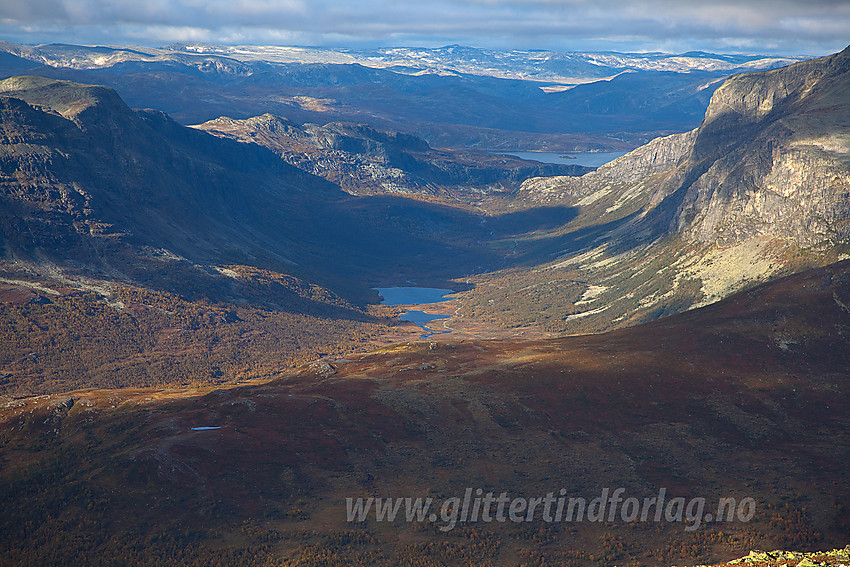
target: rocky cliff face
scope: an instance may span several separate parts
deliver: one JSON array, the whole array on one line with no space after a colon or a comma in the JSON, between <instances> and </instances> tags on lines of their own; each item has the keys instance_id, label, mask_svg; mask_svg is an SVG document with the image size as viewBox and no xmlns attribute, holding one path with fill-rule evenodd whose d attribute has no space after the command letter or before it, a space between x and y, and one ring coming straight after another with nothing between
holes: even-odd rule
<instances>
[{"instance_id":1,"label":"rocky cliff face","mask_svg":"<svg viewBox=\"0 0 850 567\"><path fill-rule=\"evenodd\" d=\"M729 245L761 234L793 239L804 246L839 244L850 239L850 78L850 53L849 49L827 58L799 63L785 69L731 77L715 92L687 159L688 163L670 204L676 206L669 228L701 241L720 241Z\"/></svg>"},{"instance_id":2,"label":"rocky cliff face","mask_svg":"<svg viewBox=\"0 0 850 567\"><path fill-rule=\"evenodd\" d=\"M657 138L627 154L582 176L565 176L530 179L523 183L518 197L532 202L555 203L575 198L582 199L605 187L624 186L643 182L648 177L669 172L688 154L698 131L694 131Z\"/></svg>"},{"instance_id":3,"label":"rocky cliff face","mask_svg":"<svg viewBox=\"0 0 850 567\"><path fill-rule=\"evenodd\" d=\"M756 567L824 567L828 566L845 567L850 561L850 544L842 549L835 549L824 551L804 552L779 550L767 551L753 550L747 556L725 563L716 567L726 567L736 565L742 565Z\"/></svg>"}]
</instances>

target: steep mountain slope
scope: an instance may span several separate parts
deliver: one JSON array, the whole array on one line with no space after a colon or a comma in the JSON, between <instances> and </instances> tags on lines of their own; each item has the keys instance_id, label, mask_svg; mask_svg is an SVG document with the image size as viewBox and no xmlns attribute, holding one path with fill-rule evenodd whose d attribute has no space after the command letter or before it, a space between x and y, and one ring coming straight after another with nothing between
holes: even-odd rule
<instances>
[{"instance_id":1,"label":"steep mountain slope","mask_svg":"<svg viewBox=\"0 0 850 567\"><path fill-rule=\"evenodd\" d=\"M823 60L800 63L783 70L733 77L715 93L690 155L682 186L658 208L660 222L667 220L663 214L676 205L670 228L702 241L718 239L725 243L734 243L761 234L792 238L806 246L847 242L849 237L850 195L850 53L849 49Z\"/></svg>"},{"instance_id":2,"label":"steep mountain slope","mask_svg":"<svg viewBox=\"0 0 850 567\"><path fill-rule=\"evenodd\" d=\"M577 218L558 232L536 236L536 258L549 254L560 257L544 268L482 282L484 287L533 288L540 304L555 303L563 307L551 313L550 329L564 331L598 330L645 320L716 300L760 280L807 266L827 264L848 252L850 230L850 49L833 56L799 63L786 68L732 77L715 91L701 126L693 131L656 140L581 178L542 178L525 182L518 198L532 205L557 204L576 208ZM487 308L493 295L469 299L468 309L500 316L513 325L528 319L520 310L534 310L530 305ZM512 298L516 293L498 291Z\"/></svg>"},{"instance_id":3,"label":"steep mountain slope","mask_svg":"<svg viewBox=\"0 0 850 567\"><path fill-rule=\"evenodd\" d=\"M160 565L245 564L306 565L677 565L725 561L754 549L820 549L843 546L850 529L850 385L847 370L850 366L850 261L766 284L713 305L642 326L599 335L538 341L422 342L398 345L371 354L321 361L269 384L213 391L91 390L25 399L3 399L0 411L0 488L5 509L0 526L0 563L77 564L81 557L113 557ZM530 522L460 521L447 530L451 518L405 522L403 509L395 520L346 521L346 497L432 497L436 508L469 489L524 498L541 498L550 492L590 500L624 487L622 498L653 498L666 489L668 521L623 521L618 514L598 520L546 522L539 508ZM719 498L754 499L753 517L716 520ZM673 498L705 498L705 508L677 520Z\"/></svg>"},{"instance_id":4,"label":"steep mountain slope","mask_svg":"<svg viewBox=\"0 0 850 567\"><path fill-rule=\"evenodd\" d=\"M209 257L221 249L248 248L250 236L236 226L239 220L250 230L251 202L241 198L237 189L253 182L271 193L275 191L292 196L312 192L327 200L342 198L341 192L244 146L233 144L228 147L177 126L157 112L135 114L111 89L30 77L8 79L0 84L3 101L5 200L29 230L6 229L7 257L51 251L61 258L64 243L83 249L84 243L114 241L168 247L176 254L198 258ZM191 230L206 236L207 242L188 243L185 233ZM45 221L50 225L43 230L34 227ZM6 219L6 227L14 226L11 219ZM281 255L279 263L291 261Z\"/></svg>"},{"instance_id":5,"label":"steep mountain slope","mask_svg":"<svg viewBox=\"0 0 850 567\"><path fill-rule=\"evenodd\" d=\"M846 241L848 147L850 124L847 111L850 104L850 50L829 57L795 64L787 68L728 78L713 96L701 126L696 131L655 141L579 181L566 180L562 186L550 181L528 183L527 191L531 199L568 197L567 192L580 198L602 189L610 206L620 208L636 193L649 197L649 203L636 222L642 227L655 223L662 232L685 233L696 240L732 243L762 234L796 238L806 245ZM641 181L654 174L666 174L651 185L644 184L640 191L615 192L604 183L615 178L626 183Z\"/></svg>"},{"instance_id":6,"label":"steep mountain slope","mask_svg":"<svg viewBox=\"0 0 850 567\"><path fill-rule=\"evenodd\" d=\"M340 123L297 125L281 117L266 114L244 120L233 120L225 116L194 127L221 137L259 144L275 152L290 164L337 184L345 191L354 195L373 194L407 194L468 198L487 193L509 191L528 178L544 175L574 175L587 172L590 168L555 164L541 164L483 152L434 150L424 140L408 134L378 131L364 125Z\"/></svg>"},{"instance_id":7,"label":"steep mountain slope","mask_svg":"<svg viewBox=\"0 0 850 567\"><path fill-rule=\"evenodd\" d=\"M193 279L228 281L212 267L217 265L240 264L275 270L328 285L362 300L370 282L402 277L431 263L434 270L424 270L435 277L450 276L489 262L494 257L476 242L483 233L476 216L462 210L390 198L352 198L336 186L289 165L264 148L225 140L179 125L157 111L134 112L110 89L26 76L0 82L3 108L2 180L3 216L0 226L6 259L39 265L58 264L69 270L76 266L104 277L153 282L163 270L182 272L171 284L188 286Z\"/></svg>"}]
</instances>

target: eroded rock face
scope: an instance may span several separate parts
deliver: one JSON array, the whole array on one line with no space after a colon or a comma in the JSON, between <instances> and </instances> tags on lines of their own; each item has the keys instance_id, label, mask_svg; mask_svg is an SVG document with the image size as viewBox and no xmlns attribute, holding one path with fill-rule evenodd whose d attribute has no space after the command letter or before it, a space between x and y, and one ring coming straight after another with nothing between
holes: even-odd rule
<instances>
[{"instance_id":1,"label":"eroded rock face","mask_svg":"<svg viewBox=\"0 0 850 567\"><path fill-rule=\"evenodd\" d=\"M850 544L843 549L835 549L827 551L804 552L780 550L768 551L753 550L747 556L722 564L727 566L736 565L753 565L761 567L769 567L790 566L803 567L826 566L844 566L850 559Z\"/></svg>"}]
</instances>

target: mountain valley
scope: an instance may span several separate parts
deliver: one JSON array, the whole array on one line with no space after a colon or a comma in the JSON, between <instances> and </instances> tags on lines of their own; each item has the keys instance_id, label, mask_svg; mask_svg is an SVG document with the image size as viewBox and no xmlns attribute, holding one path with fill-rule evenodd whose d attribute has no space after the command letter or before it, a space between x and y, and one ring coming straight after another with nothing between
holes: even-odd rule
<instances>
[{"instance_id":1,"label":"mountain valley","mask_svg":"<svg viewBox=\"0 0 850 567\"><path fill-rule=\"evenodd\" d=\"M577 54L500 52L452 46L440 49L335 50L181 45L153 48L2 44L0 89L0 420L0 565L171 565L570 566L719 564L840 563L850 535L850 347L850 49L817 59L691 54ZM441 504L475 490L534 500L551 493L591 499L616 488L641 501L665 491L671 499L703 499L711 515L724 497L754 506L750 519L707 517L594 521L450 521L440 517L351 520L348 498L430 498ZM598 168L527 161L500 153L512 149L631 151ZM423 286L452 289L451 301L434 306L380 306L377 287ZM420 328L397 317L413 308L446 315L442 334L419 341ZM759 549L792 550L813 555L760 555Z\"/></svg>"}]
</instances>

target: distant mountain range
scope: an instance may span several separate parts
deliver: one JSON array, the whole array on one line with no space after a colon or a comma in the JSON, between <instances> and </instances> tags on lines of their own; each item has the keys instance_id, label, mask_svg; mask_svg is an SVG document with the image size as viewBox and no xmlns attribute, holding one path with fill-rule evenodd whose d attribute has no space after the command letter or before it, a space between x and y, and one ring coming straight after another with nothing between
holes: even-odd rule
<instances>
[{"instance_id":1,"label":"distant mountain range","mask_svg":"<svg viewBox=\"0 0 850 567\"><path fill-rule=\"evenodd\" d=\"M29 74L110 86L132 107L161 109L183 124L195 124L225 116L240 120L269 112L297 123L361 122L378 129L413 133L436 147L566 151L631 149L657 136L691 129L701 121L709 98L722 79L737 71L778 67L795 59L697 54L684 55L591 53L501 52L453 46L440 49L403 49L363 51L265 47L228 47L187 44L160 48L47 45L31 47L0 43L0 76Z\"/></svg>"},{"instance_id":2,"label":"distant mountain range","mask_svg":"<svg viewBox=\"0 0 850 567\"><path fill-rule=\"evenodd\" d=\"M252 72L252 64L259 62L278 64L353 64L411 74L431 73L476 75L496 78L539 81L545 83L576 84L609 77L624 72L648 71L686 73L697 71L735 73L781 67L806 58L691 52L680 54L655 53L568 52L537 50L504 51L454 45L437 48L393 48L359 49L262 46L226 46L197 43L177 43L161 48L105 46L93 47L56 44L33 46L18 46L6 43L6 51L23 58L52 66L79 69L101 69L131 62L178 62L196 67L199 71L247 75Z\"/></svg>"}]
</instances>

